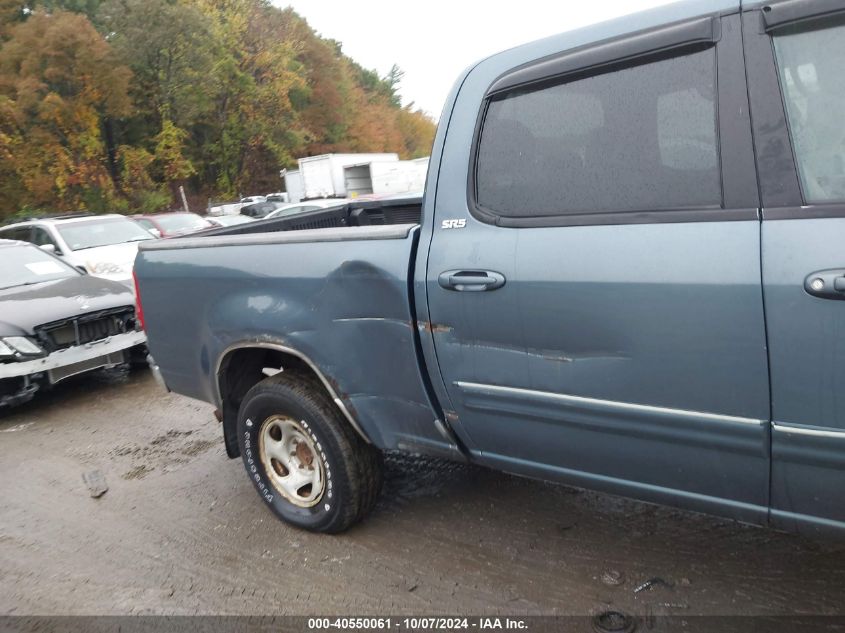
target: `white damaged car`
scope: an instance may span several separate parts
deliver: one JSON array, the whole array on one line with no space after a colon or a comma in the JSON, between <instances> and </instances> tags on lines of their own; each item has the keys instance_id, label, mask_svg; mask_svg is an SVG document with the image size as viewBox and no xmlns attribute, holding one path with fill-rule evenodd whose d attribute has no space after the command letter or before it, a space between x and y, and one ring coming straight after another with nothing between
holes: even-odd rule
<instances>
[{"instance_id":1,"label":"white damaged car","mask_svg":"<svg viewBox=\"0 0 845 633\"><path fill-rule=\"evenodd\" d=\"M132 272L139 241L155 239L146 229L133 220L118 214L97 215L81 214L29 220L0 228L0 238L30 242L42 249L58 256L72 266L89 274L132 286Z\"/></svg>"}]
</instances>

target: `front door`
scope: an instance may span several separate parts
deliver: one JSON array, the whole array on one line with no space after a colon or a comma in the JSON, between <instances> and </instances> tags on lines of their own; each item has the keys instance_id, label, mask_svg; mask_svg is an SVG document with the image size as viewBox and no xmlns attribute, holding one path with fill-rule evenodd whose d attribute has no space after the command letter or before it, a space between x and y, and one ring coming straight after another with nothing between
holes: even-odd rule
<instances>
[{"instance_id":1,"label":"front door","mask_svg":"<svg viewBox=\"0 0 845 633\"><path fill-rule=\"evenodd\" d=\"M636 63L607 62L588 74L576 68L562 76L540 77L515 52L503 57L515 68L512 84L499 56L480 65L470 74L450 120L437 189L435 227L428 259L427 294L438 362L453 411L447 415L479 461L505 469L764 522L768 500L769 396L761 281L758 201L741 47L739 14L688 25L695 42L683 42L685 24L678 28L671 56L637 57ZM544 68L565 68L571 60L538 50ZM480 119L472 88L492 84ZM643 37L622 47L651 44ZM528 87L518 83L526 75L534 78ZM701 44L711 27L713 43ZM611 53L618 40L595 55Z\"/></svg>"},{"instance_id":2,"label":"front door","mask_svg":"<svg viewBox=\"0 0 845 633\"><path fill-rule=\"evenodd\" d=\"M771 368L772 410L772 521L789 528L832 525L845 529L845 389L845 224L845 6L831 15L830 4L809 1L797 6L795 2L773 3L764 10L747 11L743 16L752 110L763 201L762 261Z\"/></svg>"}]
</instances>

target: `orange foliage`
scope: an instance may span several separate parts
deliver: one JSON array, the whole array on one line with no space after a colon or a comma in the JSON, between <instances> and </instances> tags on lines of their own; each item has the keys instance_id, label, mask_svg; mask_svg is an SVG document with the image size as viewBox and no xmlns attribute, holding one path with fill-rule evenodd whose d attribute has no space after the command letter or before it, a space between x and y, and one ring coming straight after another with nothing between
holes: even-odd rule
<instances>
[{"instance_id":1,"label":"orange foliage","mask_svg":"<svg viewBox=\"0 0 845 633\"><path fill-rule=\"evenodd\" d=\"M170 205L170 193L183 183L189 191L215 197L279 189L278 169L293 166L296 158L330 152L395 152L405 159L428 154L435 131L434 122L419 110L401 106L396 90L403 73L395 66L386 78L362 68L342 53L340 43L319 37L292 9L278 9L266 0L122 0L26 3L21 0L0 0L0 219L24 208L58 210L149 210ZM86 13L23 9L27 6L50 7L67 6Z\"/></svg>"},{"instance_id":2,"label":"orange foliage","mask_svg":"<svg viewBox=\"0 0 845 633\"><path fill-rule=\"evenodd\" d=\"M65 209L75 209L91 205L91 198L84 195L95 190L101 201L114 197L114 186L108 170L107 157L101 131L102 117L125 115L130 109L127 91L130 74L128 69L114 62L108 45L84 16L62 12L51 14L37 13L9 30L9 39L0 50L0 151L7 162L8 175L13 175L20 184L18 205Z\"/></svg>"}]
</instances>

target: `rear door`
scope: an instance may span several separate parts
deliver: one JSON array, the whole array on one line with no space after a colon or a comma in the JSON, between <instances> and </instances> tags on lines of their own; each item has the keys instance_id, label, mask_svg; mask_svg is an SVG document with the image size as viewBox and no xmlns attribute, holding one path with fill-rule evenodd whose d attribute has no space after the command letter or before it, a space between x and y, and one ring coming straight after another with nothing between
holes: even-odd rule
<instances>
[{"instance_id":1,"label":"rear door","mask_svg":"<svg viewBox=\"0 0 845 633\"><path fill-rule=\"evenodd\" d=\"M428 261L427 292L437 359L452 409L446 416L480 461L497 467L704 510L715 510L753 521L765 521L768 501L769 397L761 282L758 200L742 55L740 15L701 17L559 54L538 43L534 62L521 49L489 59L471 72L456 102L447 133L436 194L434 230ZM477 95L487 92L480 112Z\"/></svg>"},{"instance_id":2,"label":"rear door","mask_svg":"<svg viewBox=\"0 0 845 633\"><path fill-rule=\"evenodd\" d=\"M804 2L776 2L743 15L754 133L763 201L762 260L771 370L773 427L772 446L772 521L791 529L804 525L845 527L845 323L845 61L845 4L808 0Z\"/></svg>"}]
</instances>

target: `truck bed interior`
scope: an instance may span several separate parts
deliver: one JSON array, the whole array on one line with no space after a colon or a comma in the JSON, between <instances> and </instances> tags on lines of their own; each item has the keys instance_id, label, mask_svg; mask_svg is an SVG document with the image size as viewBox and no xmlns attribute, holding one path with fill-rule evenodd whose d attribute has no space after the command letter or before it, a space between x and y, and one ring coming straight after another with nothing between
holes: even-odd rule
<instances>
[{"instance_id":1,"label":"truck bed interior","mask_svg":"<svg viewBox=\"0 0 845 633\"><path fill-rule=\"evenodd\" d=\"M286 217L274 218L193 233L190 237L236 235L314 229L406 224L419 224L421 218L422 196L411 196L377 200L366 200L350 202L334 207L306 212Z\"/></svg>"}]
</instances>

